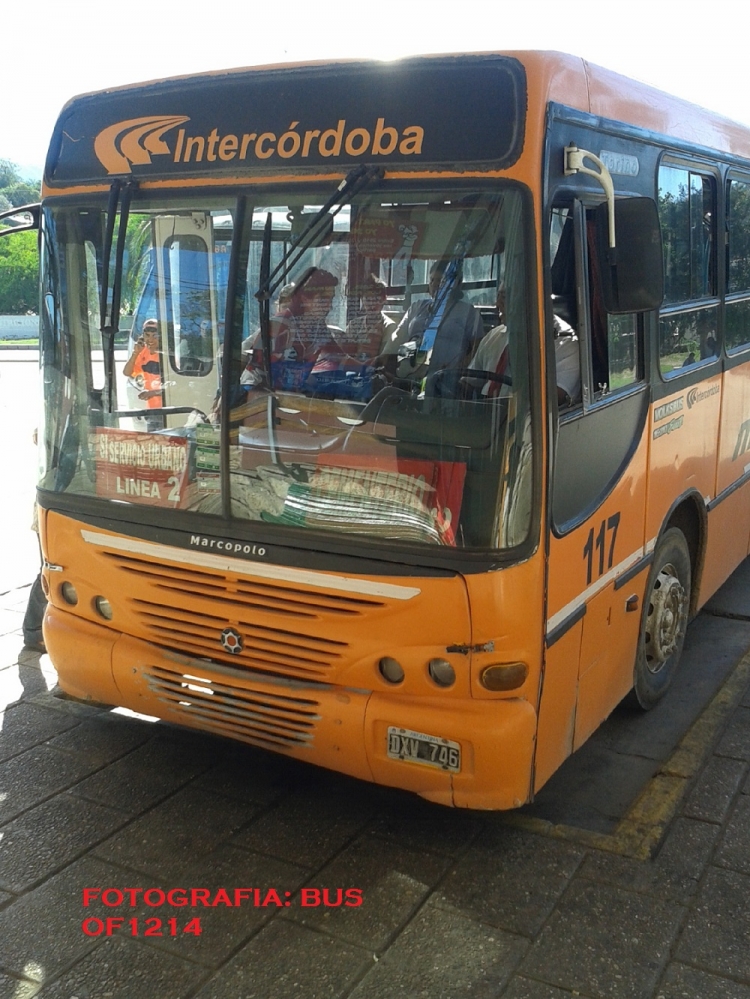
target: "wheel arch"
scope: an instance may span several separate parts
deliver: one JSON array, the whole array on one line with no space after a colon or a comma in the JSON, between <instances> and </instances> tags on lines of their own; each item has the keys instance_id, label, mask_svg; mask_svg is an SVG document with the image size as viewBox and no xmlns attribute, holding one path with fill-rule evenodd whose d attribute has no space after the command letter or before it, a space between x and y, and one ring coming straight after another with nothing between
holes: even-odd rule
<instances>
[{"instance_id":1,"label":"wheel arch","mask_svg":"<svg viewBox=\"0 0 750 999\"><path fill-rule=\"evenodd\" d=\"M663 523L659 538L671 527L679 528L686 540L691 562L691 589L689 613L690 618L694 617L699 606L699 594L707 541L707 513L704 499L697 490L692 490L677 499L670 509Z\"/></svg>"}]
</instances>

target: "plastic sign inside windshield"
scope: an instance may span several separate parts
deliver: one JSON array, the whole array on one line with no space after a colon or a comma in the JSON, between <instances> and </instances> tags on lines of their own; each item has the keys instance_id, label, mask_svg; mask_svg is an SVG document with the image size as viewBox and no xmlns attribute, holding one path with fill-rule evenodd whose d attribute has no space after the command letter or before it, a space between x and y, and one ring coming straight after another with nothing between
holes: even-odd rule
<instances>
[{"instance_id":1,"label":"plastic sign inside windshield","mask_svg":"<svg viewBox=\"0 0 750 999\"><path fill-rule=\"evenodd\" d=\"M294 168L345 168L363 162L404 167L468 163L507 167L519 157L523 145L526 98L525 72L516 60L498 56L466 57L412 60L391 64L355 64L275 70L258 70L182 79L77 98L64 108L56 127L46 169L46 183L56 186L130 176L142 180L223 173L232 176Z\"/></svg>"}]
</instances>

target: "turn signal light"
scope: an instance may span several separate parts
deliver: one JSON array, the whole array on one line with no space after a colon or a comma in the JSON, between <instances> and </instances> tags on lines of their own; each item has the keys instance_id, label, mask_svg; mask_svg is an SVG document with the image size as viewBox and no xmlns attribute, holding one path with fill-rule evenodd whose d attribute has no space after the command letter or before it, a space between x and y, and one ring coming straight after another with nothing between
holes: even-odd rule
<instances>
[{"instance_id":1,"label":"turn signal light","mask_svg":"<svg viewBox=\"0 0 750 999\"><path fill-rule=\"evenodd\" d=\"M60 592L65 602L71 606L76 606L78 602L78 597L77 592L73 584L65 580L60 587Z\"/></svg>"},{"instance_id":2,"label":"turn signal light","mask_svg":"<svg viewBox=\"0 0 750 999\"><path fill-rule=\"evenodd\" d=\"M528 675L528 667L525 663L518 662L505 664L497 664L486 667L480 674L480 683L488 690L495 692L515 689L522 686Z\"/></svg>"}]
</instances>

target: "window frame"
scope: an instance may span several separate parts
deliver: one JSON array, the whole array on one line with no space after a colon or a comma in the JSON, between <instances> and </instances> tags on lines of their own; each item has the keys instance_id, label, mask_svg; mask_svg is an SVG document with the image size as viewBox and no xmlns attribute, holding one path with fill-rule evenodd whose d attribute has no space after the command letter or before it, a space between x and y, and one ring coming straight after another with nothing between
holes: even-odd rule
<instances>
[{"instance_id":1,"label":"window frame","mask_svg":"<svg viewBox=\"0 0 750 999\"><path fill-rule=\"evenodd\" d=\"M671 386L679 379L720 361L723 348L723 300L725 296L726 275L719 251L720 223L722 212L720 193L723 189L722 174L717 164L700 159L694 159L665 151L658 160L656 171L656 200L659 207L660 179L662 169L684 170L688 176L688 204L690 197L690 177L697 176L710 179L713 187L712 225L711 236L711 265L714 277L712 294L700 297L689 297L677 302L664 303L659 310L655 333L655 368L660 383L671 391ZM665 372L661 365L662 319L689 313L705 312L709 310L716 310L716 353L696 360L692 364ZM691 263L687 281L691 291L693 287L692 254L692 244L688 248L688 259Z\"/></svg>"}]
</instances>

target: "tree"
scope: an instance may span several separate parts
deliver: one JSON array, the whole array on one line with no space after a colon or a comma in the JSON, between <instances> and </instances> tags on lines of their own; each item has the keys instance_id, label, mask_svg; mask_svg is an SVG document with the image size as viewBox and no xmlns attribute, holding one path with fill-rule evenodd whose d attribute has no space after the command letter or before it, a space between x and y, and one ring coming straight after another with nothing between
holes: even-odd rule
<instances>
[{"instance_id":1,"label":"tree","mask_svg":"<svg viewBox=\"0 0 750 999\"><path fill-rule=\"evenodd\" d=\"M17 207L38 202L40 198L40 185L24 181L11 184L0 191L10 203L12 207Z\"/></svg>"},{"instance_id":2,"label":"tree","mask_svg":"<svg viewBox=\"0 0 750 999\"><path fill-rule=\"evenodd\" d=\"M21 179L17 166L9 160L4 159L0 159L0 190L14 184L19 183Z\"/></svg>"},{"instance_id":3,"label":"tree","mask_svg":"<svg viewBox=\"0 0 750 999\"><path fill-rule=\"evenodd\" d=\"M22 232L0 238L0 314L20 315L31 311L36 312L38 307L38 269L39 265L36 232Z\"/></svg>"}]
</instances>

